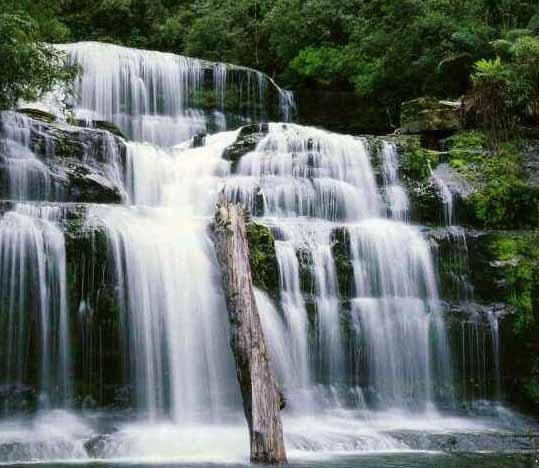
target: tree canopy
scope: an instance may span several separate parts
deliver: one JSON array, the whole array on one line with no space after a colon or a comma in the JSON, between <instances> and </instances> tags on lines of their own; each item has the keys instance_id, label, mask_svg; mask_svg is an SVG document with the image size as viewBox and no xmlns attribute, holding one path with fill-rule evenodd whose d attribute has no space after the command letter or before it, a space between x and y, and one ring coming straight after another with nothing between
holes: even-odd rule
<instances>
[{"instance_id":1,"label":"tree canopy","mask_svg":"<svg viewBox=\"0 0 539 468\"><path fill-rule=\"evenodd\" d=\"M51 89L57 84L64 82L72 76L71 70L64 65L59 52L49 45L41 41L37 25L31 17L23 13L19 14L3 13L0 17L0 86L0 110L12 107L19 99L30 100L36 100L42 93Z\"/></svg>"},{"instance_id":2,"label":"tree canopy","mask_svg":"<svg viewBox=\"0 0 539 468\"><path fill-rule=\"evenodd\" d=\"M539 74L537 41L539 36L539 14L536 0L338 0L182 0L0 0L15 7L32 18L40 41L59 42L85 40L96 40L143 48L155 49L255 67L275 77L283 84L297 89L306 88L346 90L387 105L394 105L404 100L426 94L445 98L458 96L480 86L480 81L472 79L478 61L500 59L503 65L513 69L511 77L522 76L535 81ZM35 30L20 22L21 30L32 39Z\"/></svg>"}]
</instances>

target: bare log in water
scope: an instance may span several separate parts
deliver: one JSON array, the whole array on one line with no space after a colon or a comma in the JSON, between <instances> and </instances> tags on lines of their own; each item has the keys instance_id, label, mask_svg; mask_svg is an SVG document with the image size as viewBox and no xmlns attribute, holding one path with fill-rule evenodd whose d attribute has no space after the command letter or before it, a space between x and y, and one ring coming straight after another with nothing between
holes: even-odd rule
<instances>
[{"instance_id":1,"label":"bare log in water","mask_svg":"<svg viewBox=\"0 0 539 468\"><path fill-rule=\"evenodd\" d=\"M228 204L225 200L219 200L212 230L218 259L221 267L224 289L231 327L231 344L236 364L237 375L242 395L244 409L250 432L251 462L265 464L286 463L286 457L280 413L280 403L281 397L274 371L271 364L254 296L246 230L246 212L241 206Z\"/></svg>"}]
</instances>

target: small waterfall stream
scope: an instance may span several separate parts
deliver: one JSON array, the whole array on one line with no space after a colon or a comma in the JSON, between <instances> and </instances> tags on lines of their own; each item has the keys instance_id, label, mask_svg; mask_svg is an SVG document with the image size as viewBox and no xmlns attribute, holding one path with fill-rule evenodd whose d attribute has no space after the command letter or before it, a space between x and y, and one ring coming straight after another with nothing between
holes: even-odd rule
<instances>
[{"instance_id":1,"label":"small waterfall stream","mask_svg":"<svg viewBox=\"0 0 539 468\"><path fill-rule=\"evenodd\" d=\"M75 228L104 238L106 263L92 270L92 281L107 282L116 315L101 323L89 293L71 311L66 264L66 246L72 235L65 204L29 203L40 201L70 201L68 195L52 190L50 164L41 162L31 131L36 121L12 112L2 116L2 163L7 166L9 199L28 201L5 210L0 218L1 386L37 385L40 393L37 417L25 416L0 429L0 444L12 447L1 457L10 462L102 458L238 462L247 460L248 442L228 340L228 323L214 251L207 229L220 193L247 206L256 222L269 227L274 236L279 285L275 296L257 289L256 298L270 350L288 405L283 414L288 448L298 459L310 452L407 450L409 446L394 431L483 430L488 426L445 415L439 408L455 405L454 364L438 291L437 276L431 246L418 227L408 223L411 203L399 178L399 157L396 145L383 139L379 156L366 140L289 123L268 123L266 134L236 162L225 159L225 151L240 137L239 125L268 119L268 92L285 121L295 113L294 95L279 89L270 78L256 71L177 56L94 43L60 45L83 71L76 83L78 100L73 103L75 117L90 128L104 119L118 124L128 141L98 130L102 147L101 176L119 190L121 203L83 203L85 219ZM88 364L77 368L76 362L116 366L115 357L106 350L119 342L121 391L127 395L125 408L103 412L98 398L115 386ZM340 235L347 258L348 277L334 250ZM90 345L90 336L96 330L111 341ZM378 156L382 186L378 188L373 161ZM96 154L89 145L82 159L91 164ZM5 414L17 412L6 399ZM48 439L45 427L58 426ZM497 356L498 335L491 350ZM492 319L493 337L499 324ZM54 159L54 143L47 150Z\"/></svg>"},{"instance_id":2,"label":"small waterfall stream","mask_svg":"<svg viewBox=\"0 0 539 468\"><path fill-rule=\"evenodd\" d=\"M40 391L38 404L39 408L58 407L68 407L70 403L72 382L66 276L65 249L63 234L54 223L60 214L59 210L36 207L20 204L0 218L0 299L3 306L0 348L0 353L3 357L1 367L2 385L22 386L32 381L31 373L37 373ZM28 358L27 348L37 347L40 362L31 362ZM8 398L3 403L3 409L8 415L18 403Z\"/></svg>"}]
</instances>

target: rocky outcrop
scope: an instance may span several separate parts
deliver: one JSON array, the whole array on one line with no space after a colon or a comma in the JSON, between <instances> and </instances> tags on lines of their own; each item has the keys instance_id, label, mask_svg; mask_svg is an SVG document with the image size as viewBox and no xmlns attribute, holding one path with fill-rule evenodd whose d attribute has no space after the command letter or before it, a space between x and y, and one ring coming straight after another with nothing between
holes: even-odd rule
<instances>
[{"instance_id":1,"label":"rocky outcrop","mask_svg":"<svg viewBox=\"0 0 539 468\"><path fill-rule=\"evenodd\" d=\"M275 240L270 228L260 223L250 220L246 225L246 232L250 255L249 260L253 278L253 286L264 291L274 298L278 299L280 294L279 281L279 268L276 255L275 246Z\"/></svg>"},{"instance_id":2,"label":"rocky outcrop","mask_svg":"<svg viewBox=\"0 0 539 468\"><path fill-rule=\"evenodd\" d=\"M241 129L237 139L233 144L226 149L223 155L223 159L230 161L232 165L233 172L242 156L254 150L260 141L268 132L268 124L259 124L255 125L246 126Z\"/></svg>"},{"instance_id":3,"label":"rocky outcrop","mask_svg":"<svg viewBox=\"0 0 539 468\"><path fill-rule=\"evenodd\" d=\"M30 115L28 109L24 111L25 117L18 118L15 113L3 113L0 123L0 132L5 137L0 149L0 198L13 198L11 179L19 164L34 164L35 170L25 169L30 177L35 177L39 184L29 184L42 186L40 190L32 187L31 193L22 194L22 198L28 200L38 200L104 203L120 203L125 197L123 178L126 148L123 140L109 131L109 126L104 130L71 126L65 123L55 122L43 112L32 110ZM29 151L22 161L19 155L21 151Z\"/></svg>"},{"instance_id":4,"label":"rocky outcrop","mask_svg":"<svg viewBox=\"0 0 539 468\"><path fill-rule=\"evenodd\" d=\"M460 102L440 101L434 98L428 97L423 97L402 103L401 108L401 133L411 134L424 133L445 133L457 131L461 128Z\"/></svg>"},{"instance_id":5,"label":"rocky outcrop","mask_svg":"<svg viewBox=\"0 0 539 468\"><path fill-rule=\"evenodd\" d=\"M244 410L249 428L251 445L251 462L256 463L269 464L286 462L286 457L280 413L281 397L276 378L269 356L255 299L249 257L249 247L247 241L247 230L245 222L245 210L238 205L230 205L222 199L218 205L212 231L218 259L221 266L223 284L231 328L231 345L236 364L237 375L242 395Z\"/></svg>"},{"instance_id":6,"label":"rocky outcrop","mask_svg":"<svg viewBox=\"0 0 539 468\"><path fill-rule=\"evenodd\" d=\"M87 223L88 205L68 204L62 217L62 223L66 247L66 273L68 286L69 310L78 312L71 314L72 327L76 332L75 336L84 338L72 341L73 355L76 360L74 367L76 387L77 404L85 408L96 406L123 409L134 403L132 389L124 380L125 374L121 331L124 326L114 261L109 250L109 240L103 228Z\"/></svg>"}]
</instances>

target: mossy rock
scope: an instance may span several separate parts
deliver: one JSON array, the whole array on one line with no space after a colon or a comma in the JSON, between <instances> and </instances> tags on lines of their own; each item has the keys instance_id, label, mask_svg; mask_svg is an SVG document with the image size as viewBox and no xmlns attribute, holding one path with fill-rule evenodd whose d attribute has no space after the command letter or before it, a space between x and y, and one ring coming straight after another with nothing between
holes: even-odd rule
<instances>
[{"instance_id":1,"label":"mossy rock","mask_svg":"<svg viewBox=\"0 0 539 468\"><path fill-rule=\"evenodd\" d=\"M470 226L493 229L527 229L539 226L539 187L533 183L533 172L526 171L526 165L530 164L528 156L533 149L526 141L515 140L504 144L496 149L489 148L486 136L477 130L459 133L446 140L450 163L474 188L474 193L465 201L468 217L463 222Z\"/></svg>"},{"instance_id":2,"label":"mossy rock","mask_svg":"<svg viewBox=\"0 0 539 468\"><path fill-rule=\"evenodd\" d=\"M100 121L93 121L93 125L98 129L110 132L114 135L124 139L127 140L127 138L117 125L111 122L107 121L103 121L99 120Z\"/></svg>"},{"instance_id":3,"label":"mossy rock","mask_svg":"<svg viewBox=\"0 0 539 468\"><path fill-rule=\"evenodd\" d=\"M401 104L401 133L410 134L416 134L432 132L453 132L461 129L460 103L454 102L440 101L431 97L421 97Z\"/></svg>"},{"instance_id":4,"label":"mossy rock","mask_svg":"<svg viewBox=\"0 0 539 468\"><path fill-rule=\"evenodd\" d=\"M400 175L404 180L404 182L411 181L422 183L429 183L432 172L432 169L436 167L439 162L439 153L435 151L429 150L422 146L421 137L417 136L400 136L394 140L397 145L399 153L399 169Z\"/></svg>"},{"instance_id":5,"label":"mossy rock","mask_svg":"<svg viewBox=\"0 0 539 468\"><path fill-rule=\"evenodd\" d=\"M269 130L268 124L259 124L243 127L240 131L236 141L225 150L223 154L223 158L231 162L233 173L235 171L240 159L246 154L254 150L260 141L268 134Z\"/></svg>"},{"instance_id":6,"label":"mossy rock","mask_svg":"<svg viewBox=\"0 0 539 468\"><path fill-rule=\"evenodd\" d=\"M354 272L351 260L350 247L348 232L345 227L335 229L332 233L332 251L335 265L340 297L344 300L349 299L353 297L354 281Z\"/></svg>"},{"instance_id":7,"label":"mossy rock","mask_svg":"<svg viewBox=\"0 0 539 468\"><path fill-rule=\"evenodd\" d=\"M397 145L399 154L399 175L409 194L411 205L411 215L413 220L418 222L430 224L437 224L441 219L443 207L440 196L435 187L432 180L432 171L439 163L441 153L424 148L420 136L401 136L394 139Z\"/></svg>"},{"instance_id":8,"label":"mossy rock","mask_svg":"<svg viewBox=\"0 0 539 468\"><path fill-rule=\"evenodd\" d=\"M486 301L493 301L507 303L514 307L518 315L518 319L515 323L515 331L523 331L532 323L537 321L539 326L539 316L535 317L533 301L533 294L534 288L538 288L537 275L539 271L539 233L531 231L492 231L468 240L470 252L470 262L472 279L477 297Z\"/></svg>"},{"instance_id":9,"label":"mossy rock","mask_svg":"<svg viewBox=\"0 0 539 468\"><path fill-rule=\"evenodd\" d=\"M125 361L121 331L125 326L117 280L115 266L109 248L109 242L105 230L100 227L90 227L85 224L86 210L85 205L75 205L75 209L70 209L64 222L66 249L66 268L69 303L71 314L71 345L74 358L75 380L75 394L79 405L87 405L89 400L100 407L117 406L115 393L109 390L124 385ZM94 379L86 370L91 369L101 369L100 379Z\"/></svg>"},{"instance_id":10,"label":"mossy rock","mask_svg":"<svg viewBox=\"0 0 539 468\"><path fill-rule=\"evenodd\" d=\"M110 177L110 166L113 154L109 150L114 147L116 163L125 167L126 146L124 141L109 132L112 124L102 123L108 127L106 131L93 128L72 126L61 122L51 122L46 113L32 109L22 109L25 113L32 112L29 128L30 139L29 144L34 154L46 167L48 172L47 176L51 183L51 190L47 193L48 200L57 201L107 203L122 203L124 196L122 184ZM0 169L0 196L9 190L9 179L5 176L6 168ZM38 202L45 195L38 194Z\"/></svg>"},{"instance_id":11,"label":"mossy rock","mask_svg":"<svg viewBox=\"0 0 539 468\"><path fill-rule=\"evenodd\" d=\"M270 228L266 226L251 220L247 225L247 236L250 254L250 264L253 277L253 282L254 286L262 290L274 298L278 298L280 294L279 281L279 270L275 247L275 240Z\"/></svg>"}]
</instances>

